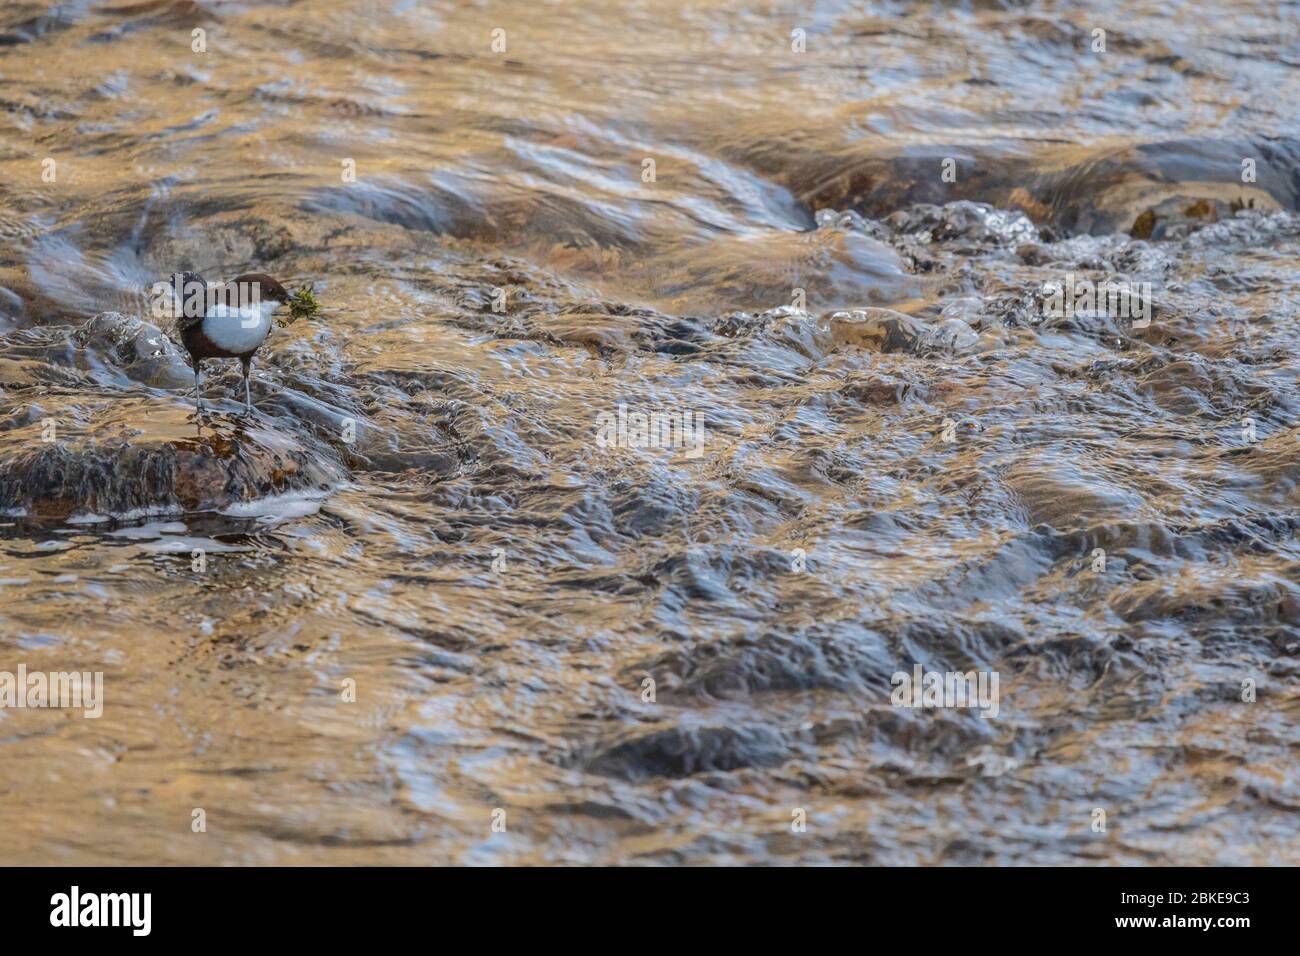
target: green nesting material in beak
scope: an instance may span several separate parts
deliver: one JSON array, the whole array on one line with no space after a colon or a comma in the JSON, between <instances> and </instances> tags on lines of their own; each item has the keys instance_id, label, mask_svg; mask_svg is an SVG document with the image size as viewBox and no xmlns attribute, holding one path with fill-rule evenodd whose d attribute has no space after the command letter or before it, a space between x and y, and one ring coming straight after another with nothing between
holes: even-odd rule
<instances>
[{"instance_id":1,"label":"green nesting material in beak","mask_svg":"<svg viewBox=\"0 0 1300 956\"><path fill-rule=\"evenodd\" d=\"M313 317L320 311L320 305L314 294L312 286L306 285L301 287L290 295L290 306L289 323L300 319Z\"/></svg>"}]
</instances>

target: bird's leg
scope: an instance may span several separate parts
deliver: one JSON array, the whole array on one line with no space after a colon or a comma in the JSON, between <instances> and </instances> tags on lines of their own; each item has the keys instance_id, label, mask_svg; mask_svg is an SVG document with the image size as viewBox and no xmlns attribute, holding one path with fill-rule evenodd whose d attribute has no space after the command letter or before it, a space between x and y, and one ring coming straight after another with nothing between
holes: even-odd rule
<instances>
[{"instance_id":1,"label":"bird's leg","mask_svg":"<svg viewBox=\"0 0 1300 956\"><path fill-rule=\"evenodd\" d=\"M198 415L202 415L201 386L201 361L196 358L193 362L195 377L196 411Z\"/></svg>"},{"instance_id":2,"label":"bird's leg","mask_svg":"<svg viewBox=\"0 0 1300 956\"><path fill-rule=\"evenodd\" d=\"M251 414L252 410L250 385L251 367L251 356L247 356L241 359L246 399L246 414Z\"/></svg>"}]
</instances>

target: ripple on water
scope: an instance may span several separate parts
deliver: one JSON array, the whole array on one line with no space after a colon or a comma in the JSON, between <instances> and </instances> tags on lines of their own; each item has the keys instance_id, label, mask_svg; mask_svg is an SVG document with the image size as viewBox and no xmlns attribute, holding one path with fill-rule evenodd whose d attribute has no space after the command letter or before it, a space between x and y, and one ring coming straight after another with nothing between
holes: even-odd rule
<instances>
[{"instance_id":1,"label":"ripple on water","mask_svg":"<svg viewBox=\"0 0 1300 956\"><path fill-rule=\"evenodd\" d=\"M1077 11L1038 3L812 5L805 54L794 53L767 9L736 3L504 4L510 52L492 53L474 5L155 2L7 4L0 11L0 388L0 646L35 667L105 670L109 701L99 721L4 711L6 861L135 863L728 862L1294 864L1296 675L1300 643L1295 374L1300 254L1293 34L1271 3L1096 2L1087 17L1121 23L1100 55ZM317 286L322 315L275 330L255 362L249 418L236 363L208 363L201 429L187 359L141 292L177 268L224 279L252 269ZM1000 675L999 716L893 706L891 678L914 667ZM703 416L703 448L601 446L597 422L619 408ZM1048 286L1069 276L1149 284L1150 324L1098 310L1048 315ZM157 820L186 820L196 805L223 819L206 841L179 840ZM1096 840L1088 812L1112 807L1124 838ZM792 806L810 810L809 832L788 832ZM495 808L509 812L509 831L486 838ZM192 54L196 25L221 52Z\"/></svg>"}]
</instances>

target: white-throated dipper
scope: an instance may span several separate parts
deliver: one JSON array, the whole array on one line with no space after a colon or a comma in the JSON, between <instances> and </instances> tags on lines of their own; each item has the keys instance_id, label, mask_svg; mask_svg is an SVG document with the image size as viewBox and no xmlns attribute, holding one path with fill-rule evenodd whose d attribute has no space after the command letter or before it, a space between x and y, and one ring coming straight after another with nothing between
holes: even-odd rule
<instances>
[{"instance_id":1,"label":"white-throated dipper","mask_svg":"<svg viewBox=\"0 0 1300 956\"><path fill-rule=\"evenodd\" d=\"M206 359L237 358L241 360L245 388L246 412L251 413L250 373L252 357L268 336L275 310L291 301L292 296L278 281L262 273L245 274L223 285L211 287L199 273L186 272L173 274L172 283L177 329L194 367L197 409L201 414L201 362Z\"/></svg>"}]
</instances>

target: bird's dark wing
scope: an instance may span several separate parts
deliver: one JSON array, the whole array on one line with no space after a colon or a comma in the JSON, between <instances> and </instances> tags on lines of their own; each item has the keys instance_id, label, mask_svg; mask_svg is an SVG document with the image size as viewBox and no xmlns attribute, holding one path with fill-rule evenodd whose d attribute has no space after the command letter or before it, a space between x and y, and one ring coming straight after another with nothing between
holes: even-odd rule
<instances>
[{"instance_id":1,"label":"bird's dark wing","mask_svg":"<svg viewBox=\"0 0 1300 956\"><path fill-rule=\"evenodd\" d=\"M184 298L186 292L190 292L197 296L203 296L198 301L206 304L206 296L207 282L199 273L190 272L173 274L172 281L177 294ZM182 333L198 325L203 321L206 310L205 305L201 305L196 311L200 314L194 315L181 314L176 317L176 328L178 332Z\"/></svg>"},{"instance_id":2,"label":"bird's dark wing","mask_svg":"<svg viewBox=\"0 0 1300 956\"><path fill-rule=\"evenodd\" d=\"M180 315L176 321L176 328L179 333L183 333L188 330L201 324L205 317L201 315L191 316Z\"/></svg>"}]
</instances>

